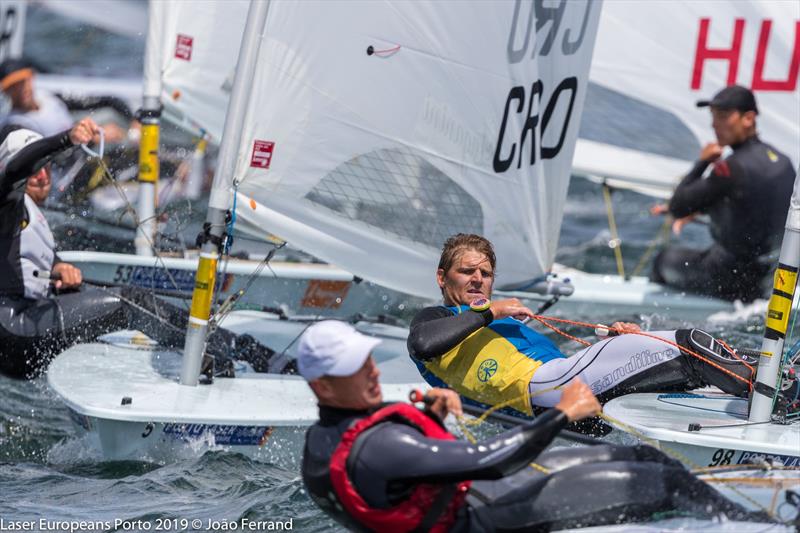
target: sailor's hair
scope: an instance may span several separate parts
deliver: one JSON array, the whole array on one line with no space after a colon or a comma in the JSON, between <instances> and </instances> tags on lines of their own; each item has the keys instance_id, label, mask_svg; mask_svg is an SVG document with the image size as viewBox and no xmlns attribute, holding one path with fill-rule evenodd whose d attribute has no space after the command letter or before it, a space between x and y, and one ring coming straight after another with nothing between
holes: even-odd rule
<instances>
[{"instance_id":1,"label":"sailor's hair","mask_svg":"<svg viewBox=\"0 0 800 533\"><path fill-rule=\"evenodd\" d=\"M448 238L444 243L438 267L446 273L453 265L455 261L461 253L467 250L473 250L482 254L488 258L493 270L496 268L496 256L491 242L487 239L479 235L459 233Z\"/></svg>"},{"instance_id":2,"label":"sailor's hair","mask_svg":"<svg viewBox=\"0 0 800 533\"><path fill-rule=\"evenodd\" d=\"M28 61L24 59L8 59L0 63L0 89L6 91L12 86L21 81L31 78L34 74L34 70L32 64Z\"/></svg>"}]
</instances>

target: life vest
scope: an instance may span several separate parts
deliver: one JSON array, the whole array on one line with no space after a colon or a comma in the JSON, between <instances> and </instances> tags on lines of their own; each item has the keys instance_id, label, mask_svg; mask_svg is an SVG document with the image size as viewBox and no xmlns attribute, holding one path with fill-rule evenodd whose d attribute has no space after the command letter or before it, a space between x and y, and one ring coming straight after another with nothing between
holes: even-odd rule
<instances>
[{"instance_id":1,"label":"life vest","mask_svg":"<svg viewBox=\"0 0 800 533\"><path fill-rule=\"evenodd\" d=\"M390 508L380 509L370 507L356 490L347 472L347 460L357 438L368 429L383 422L390 421L405 423L419 430L427 437L444 440L454 440L453 436L439 424L418 409L409 404L399 403L381 409L357 422L345 432L330 461L330 479L338 499L350 517L371 530L392 533L403 533L417 529L442 492L453 487L443 485L421 484L415 487L407 499ZM463 503L471 482L467 481L456 484L453 495L431 528L431 532L443 532L448 530L455 521L457 511Z\"/></svg>"},{"instance_id":2,"label":"life vest","mask_svg":"<svg viewBox=\"0 0 800 533\"><path fill-rule=\"evenodd\" d=\"M465 397L490 405L504 404L529 416L534 415L528 397L529 383L537 369L543 364L553 359L565 357L551 341L516 319L509 317L491 322L488 326L479 329L449 351L438 357L423 361L416 361L425 379L432 385L449 387ZM446 307L455 314L470 311L468 306Z\"/></svg>"},{"instance_id":3,"label":"life vest","mask_svg":"<svg viewBox=\"0 0 800 533\"><path fill-rule=\"evenodd\" d=\"M51 271L55 258L55 243L54 238L46 219L32 198L25 193L24 201L28 216L27 223L21 228L19 250L21 268L24 282L24 297L31 299L40 299L48 297L50 290L50 279L34 277L34 271Z\"/></svg>"}]
</instances>

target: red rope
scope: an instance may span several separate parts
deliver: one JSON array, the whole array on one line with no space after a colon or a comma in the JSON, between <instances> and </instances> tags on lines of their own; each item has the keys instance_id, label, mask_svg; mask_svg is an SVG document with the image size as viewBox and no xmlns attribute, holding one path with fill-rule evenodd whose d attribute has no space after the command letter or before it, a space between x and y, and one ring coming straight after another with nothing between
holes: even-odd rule
<instances>
[{"instance_id":1,"label":"red rope","mask_svg":"<svg viewBox=\"0 0 800 533\"><path fill-rule=\"evenodd\" d=\"M402 46L398 45L396 46L388 49L380 50L375 50L374 49L373 54L379 56L384 56L389 55L398 51L401 47Z\"/></svg>"}]
</instances>

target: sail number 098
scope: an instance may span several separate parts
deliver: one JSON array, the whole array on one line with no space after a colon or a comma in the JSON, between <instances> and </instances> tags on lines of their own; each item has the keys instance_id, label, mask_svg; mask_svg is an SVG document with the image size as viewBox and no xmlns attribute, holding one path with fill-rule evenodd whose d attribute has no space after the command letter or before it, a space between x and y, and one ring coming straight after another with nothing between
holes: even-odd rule
<instances>
[{"instance_id":1,"label":"sail number 098","mask_svg":"<svg viewBox=\"0 0 800 533\"><path fill-rule=\"evenodd\" d=\"M708 466L716 466L727 465L731 464L731 461L736 450L721 449L717 449L712 456L711 461Z\"/></svg>"}]
</instances>

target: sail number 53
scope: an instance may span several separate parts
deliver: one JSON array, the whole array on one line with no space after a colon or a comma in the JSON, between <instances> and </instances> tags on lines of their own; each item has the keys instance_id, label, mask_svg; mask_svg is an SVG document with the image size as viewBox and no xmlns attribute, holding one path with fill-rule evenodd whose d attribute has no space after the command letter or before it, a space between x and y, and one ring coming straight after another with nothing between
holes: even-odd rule
<instances>
[{"instance_id":1,"label":"sail number 53","mask_svg":"<svg viewBox=\"0 0 800 533\"><path fill-rule=\"evenodd\" d=\"M721 449L717 449L712 456L711 461L707 466L716 466L727 465L731 464L731 461L736 450Z\"/></svg>"}]
</instances>

